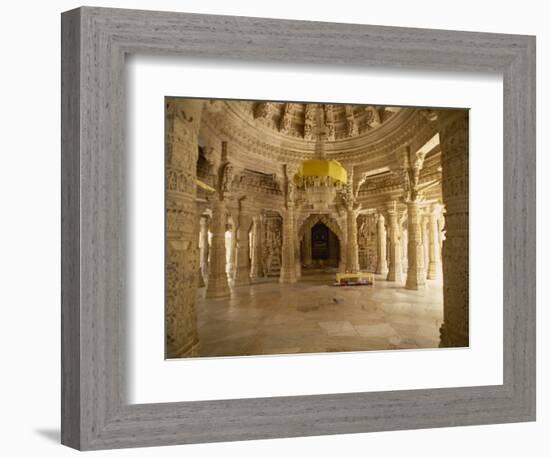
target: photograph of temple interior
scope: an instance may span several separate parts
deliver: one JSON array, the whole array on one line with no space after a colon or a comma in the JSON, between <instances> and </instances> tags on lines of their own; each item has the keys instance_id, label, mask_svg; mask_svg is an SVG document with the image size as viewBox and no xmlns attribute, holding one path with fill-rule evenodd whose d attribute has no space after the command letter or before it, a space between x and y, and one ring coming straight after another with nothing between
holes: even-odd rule
<instances>
[{"instance_id":1,"label":"photograph of temple interior","mask_svg":"<svg viewBox=\"0 0 550 458\"><path fill-rule=\"evenodd\" d=\"M469 110L463 109L204 99L165 97L166 158L165 322L166 358L267 355L461 347L469 346Z\"/></svg>"}]
</instances>

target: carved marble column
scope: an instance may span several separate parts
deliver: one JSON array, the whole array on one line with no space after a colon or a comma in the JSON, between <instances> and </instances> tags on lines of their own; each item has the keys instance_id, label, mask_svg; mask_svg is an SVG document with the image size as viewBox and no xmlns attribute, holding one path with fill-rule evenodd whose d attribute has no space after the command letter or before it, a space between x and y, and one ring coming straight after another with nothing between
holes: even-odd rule
<instances>
[{"instance_id":1,"label":"carved marble column","mask_svg":"<svg viewBox=\"0 0 550 458\"><path fill-rule=\"evenodd\" d=\"M296 282L296 261L295 257L296 251L296 247L295 212L295 186L292 180L294 172L290 170L289 165L284 165L285 187L285 207L282 215L283 219L282 238L280 280L281 283L292 283Z\"/></svg>"},{"instance_id":2,"label":"carved marble column","mask_svg":"<svg viewBox=\"0 0 550 458\"><path fill-rule=\"evenodd\" d=\"M429 217L427 213L424 213L421 222L422 241L423 247L423 255L425 271L426 279L428 279L429 254Z\"/></svg>"},{"instance_id":3,"label":"carved marble column","mask_svg":"<svg viewBox=\"0 0 550 458\"><path fill-rule=\"evenodd\" d=\"M429 260L427 272L427 279L434 280L441 278L440 246L438 221L440 217L441 209L441 205L434 205L430 208L430 212L428 216L428 250Z\"/></svg>"},{"instance_id":4,"label":"carved marble column","mask_svg":"<svg viewBox=\"0 0 550 458\"><path fill-rule=\"evenodd\" d=\"M392 202L388 207L386 213L388 222L389 236L389 262L387 280L399 283L403 283L403 271L401 263L401 248L399 216L399 211L396 202Z\"/></svg>"},{"instance_id":5,"label":"carved marble column","mask_svg":"<svg viewBox=\"0 0 550 458\"><path fill-rule=\"evenodd\" d=\"M414 201L407 202L408 239L407 252L408 266L406 284L406 288L416 290L424 288L425 284L424 255L424 250L422 238L422 230L421 226L422 216L422 211L418 202Z\"/></svg>"},{"instance_id":6,"label":"carved marble column","mask_svg":"<svg viewBox=\"0 0 550 458\"><path fill-rule=\"evenodd\" d=\"M357 241L357 215L355 209L348 206L346 210L347 235L346 254L346 272L359 272L359 267L358 243Z\"/></svg>"},{"instance_id":7,"label":"carved marble column","mask_svg":"<svg viewBox=\"0 0 550 458\"><path fill-rule=\"evenodd\" d=\"M201 216L200 221L200 237L199 241L200 259L200 271L204 282L206 282L208 275L209 244L209 236L208 232L209 224L209 216Z\"/></svg>"},{"instance_id":8,"label":"carved marble column","mask_svg":"<svg viewBox=\"0 0 550 458\"><path fill-rule=\"evenodd\" d=\"M400 244L401 262L402 270L403 274L407 274L408 264L408 227L405 229L401 223L399 224L401 245Z\"/></svg>"},{"instance_id":9,"label":"carved marble column","mask_svg":"<svg viewBox=\"0 0 550 458\"><path fill-rule=\"evenodd\" d=\"M237 286L248 285L250 282L250 255L249 232L252 220L251 216L245 213L239 213L239 222L236 234L236 267L234 279L234 285Z\"/></svg>"},{"instance_id":10,"label":"carved marble column","mask_svg":"<svg viewBox=\"0 0 550 458\"><path fill-rule=\"evenodd\" d=\"M386 238L387 238L385 224L385 220L383 214L378 214L377 219L377 261L375 273L383 275L387 275L388 271L386 253L387 255Z\"/></svg>"},{"instance_id":11,"label":"carved marble column","mask_svg":"<svg viewBox=\"0 0 550 458\"><path fill-rule=\"evenodd\" d=\"M168 99L166 106L166 134L167 154L166 167L167 181L166 204L166 355L171 358L197 355L199 344L195 303L199 277L198 219L196 204L196 166L198 154L198 134L203 106L203 102L196 100Z\"/></svg>"},{"instance_id":12,"label":"carved marble column","mask_svg":"<svg viewBox=\"0 0 550 458\"><path fill-rule=\"evenodd\" d=\"M446 209L445 218L445 239L443 243L444 315L444 322L441 328L441 347L461 347L469 345L469 157L468 153L469 137L469 127L468 110L439 110L438 115L442 168L442 187L443 203Z\"/></svg>"},{"instance_id":13,"label":"carved marble column","mask_svg":"<svg viewBox=\"0 0 550 458\"><path fill-rule=\"evenodd\" d=\"M290 203L283 212L282 249L281 261L280 278L280 283L292 283L296 282L295 250L295 243L294 238L295 234L294 227L294 205Z\"/></svg>"},{"instance_id":14,"label":"carved marble column","mask_svg":"<svg viewBox=\"0 0 550 458\"><path fill-rule=\"evenodd\" d=\"M250 273L250 278L255 279L260 277L263 275L262 268L262 260L261 262L262 252L261 240L262 226L261 218L262 217L258 216L253 217L252 240L251 262Z\"/></svg>"},{"instance_id":15,"label":"carved marble column","mask_svg":"<svg viewBox=\"0 0 550 458\"><path fill-rule=\"evenodd\" d=\"M225 243L226 221L226 210L224 202L217 198L213 198L213 205L211 227L212 233L208 281L206 293L206 298L219 298L231 296L226 271L226 247Z\"/></svg>"},{"instance_id":16,"label":"carved marble column","mask_svg":"<svg viewBox=\"0 0 550 458\"><path fill-rule=\"evenodd\" d=\"M237 218L233 218L233 221L230 227L230 242L226 272L229 279L234 279L235 274L236 270L236 261L237 239L237 222L234 220Z\"/></svg>"}]
</instances>

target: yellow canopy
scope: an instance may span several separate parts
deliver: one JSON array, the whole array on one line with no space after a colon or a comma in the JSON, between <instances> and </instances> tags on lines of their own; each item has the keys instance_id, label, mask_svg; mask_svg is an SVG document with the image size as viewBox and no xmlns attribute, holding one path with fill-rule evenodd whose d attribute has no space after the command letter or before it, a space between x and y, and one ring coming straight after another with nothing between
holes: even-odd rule
<instances>
[{"instance_id":1,"label":"yellow canopy","mask_svg":"<svg viewBox=\"0 0 550 458\"><path fill-rule=\"evenodd\" d=\"M302 177L317 176L327 176L344 184L347 184L347 171L337 160L315 159L303 161L298 171L298 176Z\"/></svg>"}]
</instances>

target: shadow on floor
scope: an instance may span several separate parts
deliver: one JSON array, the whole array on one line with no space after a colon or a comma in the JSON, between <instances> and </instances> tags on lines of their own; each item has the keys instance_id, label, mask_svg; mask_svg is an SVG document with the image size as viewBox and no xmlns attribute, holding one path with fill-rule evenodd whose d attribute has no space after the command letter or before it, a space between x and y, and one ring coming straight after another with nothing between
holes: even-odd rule
<instances>
[{"instance_id":1,"label":"shadow on floor","mask_svg":"<svg viewBox=\"0 0 550 458\"><path fill-rule=\"evenodd\" d=\"M36 428L35 433L49 440L59 444L60 442L60 430L58 429L49 429L43 428L45 429L37 429Z\"/></svg>"}]
</instances>

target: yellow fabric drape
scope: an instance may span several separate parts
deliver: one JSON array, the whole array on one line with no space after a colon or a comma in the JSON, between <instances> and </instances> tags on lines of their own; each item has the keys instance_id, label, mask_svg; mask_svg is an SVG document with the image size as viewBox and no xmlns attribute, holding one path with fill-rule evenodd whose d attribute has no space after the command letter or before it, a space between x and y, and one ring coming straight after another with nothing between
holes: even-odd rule
<instances>
[{"instance_id":1,"label":"yellow fabric drape","mask_svg":"<svg viewBox=\"0 0 550 458\"><path fill-rule=\"evenodd\" d=\"M337 160L314 159L303 161L298 171L298 176L302 177L315 176L321 176L319 177L327 176L344 184L347 184L347 172Z\"/></svg>"}]
</instances>

